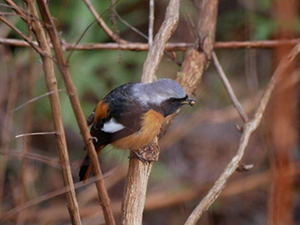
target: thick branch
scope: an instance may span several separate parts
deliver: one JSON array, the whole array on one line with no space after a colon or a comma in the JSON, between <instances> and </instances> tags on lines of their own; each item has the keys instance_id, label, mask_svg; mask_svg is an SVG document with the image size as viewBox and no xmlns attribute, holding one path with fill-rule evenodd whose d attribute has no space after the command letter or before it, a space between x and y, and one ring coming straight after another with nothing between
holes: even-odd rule
<instances>
[{"instance_id":1,"label":"thick branch","mask_svg":"<svg viewBox=\"0 0 300 225\"><path fill-rule=\"evenodd\" d=\"M220 177L215 183L208 193L194 210L184 225L189 225L196 224L199 220L203 213L208 210L211 205L218 197L226 185L227 182L237 168L244 154L246 148L249 142L250 137L260 124L264 113L266 108L274 89L275 85L278 81L282 75L292 62L299 53L300 51L300 44L297 44L289 54L282 59L266 89L265 93L260 101L259 105L252 120L245 124L237 153L232 159L230 163L229 163Z\"/></svg>"},{"instance_id":2,"label":"thick branch","mask_svg":"<svg viewBox=\"0 0 300 225\"><path fill-rule=\"evenodd\" d=\"M127 176L122 208L123 217L121 222L126 225L138 225L142 224L142 218L146 196L147 184L152 167L152 163L148 163L146 164L135 158L131 158L127 175ZM171 0L166 11L166 16L164 21L160 28L148 53L143 69L142 82L152 82L156 79L155 73L157 70L159 63L162 58L164 51L164 46L176 28L179 20L179 12L180 0ZM158 157L159 152L156 139L153 144L139 150L140 151L146 150L148 154L153 153L154 157Z\"/></svg>"},{"instance_id":3,"label":"thick branch","mask_svg":"<svg viewBox=\"0 0 300 225\"><path fill-rule=\"evenodd\" d=\"M58 34L53 21L51 17L50 12L44 0L38 0L38 4L43 20L47 24L46 28L48 31L56 56L59 69L63 77L70 100L82 135L91 160L92 166L96 176L100 178L100 179L96 181L96 185L101 206L102 206L105 218L106 223L110 225L115 224L112 211L110 207L110 200L106 191L103 178L102 171L101 171L96 151L92 142L92 139L87 126L86 120L81 107L77 94L76 89L73 83L69 70L68 66L65 59Z\"/></svg>"}]
</instances>

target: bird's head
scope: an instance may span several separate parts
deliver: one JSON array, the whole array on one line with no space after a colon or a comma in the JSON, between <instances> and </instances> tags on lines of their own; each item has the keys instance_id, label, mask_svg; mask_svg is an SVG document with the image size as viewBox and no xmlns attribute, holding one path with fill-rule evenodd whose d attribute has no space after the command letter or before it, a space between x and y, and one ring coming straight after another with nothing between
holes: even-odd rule
<instances>
[{"instance_id":1,"label":"bird's head","mask_svg":"<svg viewBox=\"0 0 300 225\"><path fill-rule=\"evenodd\" d=\"M160 79L152 83L145 84L141 84L137 85L135 93L136 97L142 102L151 106L157 111L161 113L165 116L172 114L183 105L188 105L192 106L195 104L195 100L188 97L186 93L182 87L176 82L170 79Z\"/></svg>"}]
</instances>

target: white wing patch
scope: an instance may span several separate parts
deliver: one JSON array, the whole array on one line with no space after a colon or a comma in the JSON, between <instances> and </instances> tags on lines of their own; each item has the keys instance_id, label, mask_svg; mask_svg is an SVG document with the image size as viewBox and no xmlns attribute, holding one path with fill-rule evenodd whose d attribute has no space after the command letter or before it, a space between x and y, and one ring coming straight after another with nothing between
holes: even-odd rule
<instances>
[{"instance_id":1,"label":"white wing patch","mask_svg":"<svg viewBox=\"0 0 300 225\"><path fill-rule=\"evenodd\" d=\"M107 133L114 133L121 130L125 128L122 124L118 123L114 118L111 118L108 122L104 123L103 128L101 130Z\"/></svg>"}]
</instances>

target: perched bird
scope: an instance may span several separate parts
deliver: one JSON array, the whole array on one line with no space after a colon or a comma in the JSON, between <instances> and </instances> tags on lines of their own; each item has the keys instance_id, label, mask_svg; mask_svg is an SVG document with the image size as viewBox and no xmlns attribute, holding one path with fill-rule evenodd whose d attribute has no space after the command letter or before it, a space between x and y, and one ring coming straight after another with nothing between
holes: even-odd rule
<instances>
[{"instance_id":1,"label":"perched bird","mask_svg":"<svg viewBox=\"0 0 300 225\"><path fill-rule=\"evenodd\" d=\"M117 87L104 97L98 104L87 120L88 125L92 125L90 132L93 138L93 142L98 154L106 145L111 144L117 148L134 150L144 146L150 143L160 131L163 122L165 117L172 114L183 105L194 105L195 101L189 98L183 88L177 83L170 79L160 79L152 83L130 83ZM81 166L79 174L80 181L88 178L91 168L88 155L87 155Z\"/></svg>"}]
</instances>

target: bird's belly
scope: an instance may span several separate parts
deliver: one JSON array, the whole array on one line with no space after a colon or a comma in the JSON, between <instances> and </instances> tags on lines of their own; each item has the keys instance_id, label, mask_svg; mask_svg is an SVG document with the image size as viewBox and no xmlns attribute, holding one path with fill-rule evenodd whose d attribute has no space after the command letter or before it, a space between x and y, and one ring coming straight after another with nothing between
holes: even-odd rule
<instances>
[{"instance_id":1,"label":"bird's belly","mask_svg":"<svg viewBox=\"0 0 300 225\"><path fill-rule=\"evenodd\" d=\"M112 143L111 144L117 148L134 150L144 146L150 143L159 133L164 119L163 115L160 114L153 110L149 110L144 116L142 125L141 130L135 133L116 141Z\"/></svg>"}]
</instances>

